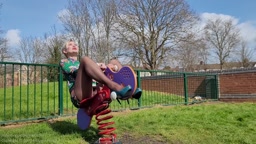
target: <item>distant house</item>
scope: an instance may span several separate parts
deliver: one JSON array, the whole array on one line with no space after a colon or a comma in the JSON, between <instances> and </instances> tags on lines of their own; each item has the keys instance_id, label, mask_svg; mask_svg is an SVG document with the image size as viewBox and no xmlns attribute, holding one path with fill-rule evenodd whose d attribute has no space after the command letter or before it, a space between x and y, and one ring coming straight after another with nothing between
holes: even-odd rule
<instances>
[{"instance_id":1,"label":"distant house","mask_svg":"<svg viewBox=\"0 0 256 144\"><path fill-rule=\"evenodd\" d=\"M43 82L47 81L47 79L45 79L45 76L42 76L40 69L34 69L34 67L28 67L24 65L7 65L5 66L1 66L0 69L0 88L12 86L16 86L25 85L33 83L37 83L41 82L41 78Z\"/></svg>"},{"instance_id":2,"label":"distant house","mask_svg":"<svg viewBox=\"0 0 256 144\"><path fill-rule=\"evenodd\" d=\"M204 72L213 71L217 71L221 70L220 65L221 64L205 64L201 63L201 64L191 66L190 68L186 68L188 69L178 67L172 68L169 70L176 72L187 72L185 71L194 72ZM241 63L237 62L228 62L230 63L225 63L223 66L222 70L239 69L243 68L245 67L241 67ZM246 68L251 68L256 67L256 62L250 62Z\"/></svg>"}]
</instances>

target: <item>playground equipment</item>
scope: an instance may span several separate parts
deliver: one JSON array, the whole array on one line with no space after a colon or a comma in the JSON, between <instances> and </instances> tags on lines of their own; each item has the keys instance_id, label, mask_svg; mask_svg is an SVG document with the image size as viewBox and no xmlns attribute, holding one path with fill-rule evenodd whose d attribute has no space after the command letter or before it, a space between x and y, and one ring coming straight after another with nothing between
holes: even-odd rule
<instances>
[{"instance_id":1,"label":"playground equipment","mask_svg":"<svg viewBox=\"0 0 256 144\"><path fill-rule=\"evenodd\" d=\"M110 92L112 91L106 86L103 86L102 89L97 92L97 95L89 99L84 100L80 102L81 107L78 111L77 116L77 122L79 127L83 130L87 129L90 125L92 117L95 115L95 118L97 122L99 133L98 133L101 137L94 143L99 144L118 144L122 143L117 140L117 136L114 132L115 129L112 125L114 124L113 120L112 122L107 121L113 118L113 115L109 115L110 112L111 114L111 110L109 107L110 103L114 100L119 98L114 91ZM135 74L131 67L126 66L121 68L118 72L113 72L111 69L107 68L104 73L110 79L116 82L121 85L125 86L130 85L132 89L131 96L126 99L121 99L123 100L127 100L132 97L137 88L137 79ZM141 92L140 90L140 94L141 96Z\"/></svg>"}]
</instances>

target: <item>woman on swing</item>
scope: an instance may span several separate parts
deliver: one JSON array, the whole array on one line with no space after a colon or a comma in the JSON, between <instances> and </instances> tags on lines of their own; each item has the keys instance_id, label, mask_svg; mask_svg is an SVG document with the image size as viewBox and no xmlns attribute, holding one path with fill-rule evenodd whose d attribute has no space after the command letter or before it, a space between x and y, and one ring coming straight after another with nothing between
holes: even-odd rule
<instances>
[{"instance_id":1,"label":"woman on swing","mask_svg":"<svg viewBox=\"0 0 256 144\"><path fill-rule=\"evenodd\" d=\"M122 67L119 61L115 60L115 59L110 61L110 63L106 66L104 63L96 63L91 59L90 58L85 56L79 62L77 58L77 57L79 50L79 48L76 43L72 40L69 40L64 46L62 50L62 52L66 57L67 58L60 61L60 65L65 76L68 82L69 91L71 96L71 100L74 106L78 108L80 108L80 102L85 99L91 98L96 94L94 93L93 92L93 80L96 80L98 83L106 85L107 87L116 92L117 96L121 99L125 99L129 98L132 94L132 90L130 86L123 86L118 84L106 77L102 70L104 70L108 67L112 69L113 71L117 71ZM137 89L135 93L139 93L133 98L139 98L141 95L141 89Z\"/></svg>"}]
</instances>

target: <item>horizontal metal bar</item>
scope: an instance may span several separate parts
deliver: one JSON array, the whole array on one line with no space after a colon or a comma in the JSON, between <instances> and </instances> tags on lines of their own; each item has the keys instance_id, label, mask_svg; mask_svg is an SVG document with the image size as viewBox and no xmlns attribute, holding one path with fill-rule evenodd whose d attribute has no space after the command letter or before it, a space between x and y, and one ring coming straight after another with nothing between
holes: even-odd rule
<instances>
[{"instance_id":1,"label":"horizontal metal bar","mask_svg":"<svg viewBox=\"0 0 256 144\"><path fill-rule=\"evenodd\" d=\"M25 63L11 62L0 62L0 64L6 64L19 65L27 65L40 66L52 66L57 67L60 65L56 64L39 64L29 63Z\"/></svg>"}]
</instances>

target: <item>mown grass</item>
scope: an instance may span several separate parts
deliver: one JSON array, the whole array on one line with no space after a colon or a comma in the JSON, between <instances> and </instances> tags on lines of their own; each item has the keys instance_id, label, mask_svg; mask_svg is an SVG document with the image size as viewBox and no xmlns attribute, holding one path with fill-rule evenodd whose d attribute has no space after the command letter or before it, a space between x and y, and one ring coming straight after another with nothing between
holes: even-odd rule
<instances>
[{"instance_id":1,"label":"mown grass","mask_svg":"<svg viewBox=\"0 0 256 144\"><path fill-rule=\"evenodd\" d=\"M141 99L140 107L151 107L157 105L171 105L184 104L185 101L183 96L181 96L174 94L160 92L154 91L146 91L144 90L142 94ZM121 101L121 106L117 101L113 101L110 105L110 108L113 110L120 110L129 108L130 109L134 109L138 108L138 100L134 99L130 100L129 99L129 104L125 101Z\"/></svg>"},{"instance_id":2,"label":"mown grass","mask_svg":"<svg viewBox=\"0 0 256 144\"><path fill-rule=\"evenodd\" d=\"M0 106L1 106L0 111L1 112L0 116L0 120L25 119L23 118L40 117L51 116L58 114L59 98L59 90L58 83L56 82L51 82L49 83L42 83L26 85L19 86L13 87L7 87L6 89L2 88L0 90L1 97ZM66 90L63 91L64 95L63 100L64 104L68 99Z\"/></svg>"},{"instance_id":3,"label":"mown grass","mask_svg":"<svg viewBox=\"0 0 256 144\"><path fill-rule=\"evenodd\" d=\"M256 106L254 103L204 103L187 106L182 105L159 107L147 108L133 111L113 112L116 130L115 132L117 135L119 140L125 144L161 143L168 144L176 143L183 144L196 144L200 143L205 144L253 144L256 140L255 133L256 135L256 114L255 116ZM9 143L30 144L34 143L55 144L63 143L67 144L82 143L90 143L94 142L99 138L97 135L97 126L94 119L89 129L85 131L81 131L77 126L75 117L73 118L69 118L45 122L34 124L30 124L22 126L18 126L0 127L0 143L5 144Z\"/></svg>"},{"instance_id":4,"label":"mown grass","mask_svg":"<svg viewBox=\"0 0 256 144\"><path fill-rule=\"evenodd\" d=\"M57 116L59 115L59 87L57 82L50 82L48 83L42 83L25 85L21 86L2 88L0 90L1 99L0 104L0 123L6 121L20 121L32 118L41 118ZM148 107L156 105L167 105L180 104L185 102L183 96L153 91L144 91L141 100L140 107ZM64 82L63 89L63 103L62 101L63 108L63 115L76 115L77 109L71 105L70 96L67 87L66 82ZM135 109L139 107L138 100L134 99L129 101L129 105L126 101L121 101L121 106L117 101L113 101L110 106L113 111L117 111L127 109Z\"/></svg>"}]
</instances>

